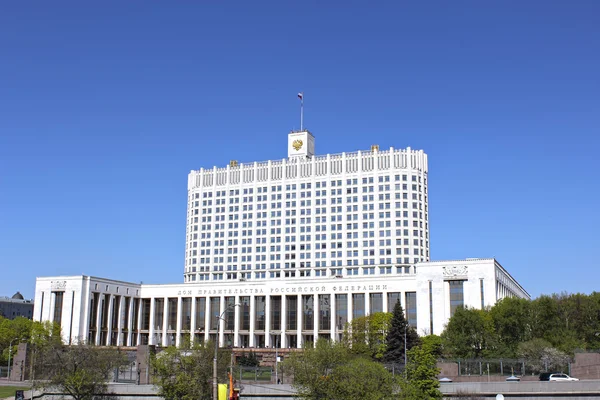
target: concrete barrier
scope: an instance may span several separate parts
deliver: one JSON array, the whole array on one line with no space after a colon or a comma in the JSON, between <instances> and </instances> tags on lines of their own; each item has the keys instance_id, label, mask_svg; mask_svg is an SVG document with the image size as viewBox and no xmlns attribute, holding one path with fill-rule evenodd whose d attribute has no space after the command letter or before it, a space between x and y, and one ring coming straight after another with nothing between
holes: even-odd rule
<instances>
[{"instance_id":1,"label":"concrete barrier","mask_svg":"<svg viewBox=\"0 0 600 400\"><path fill-rule=\"evenodd\" d=\"M514 399L531 400L581 400L600 399L600 380L586 380L575 382L473 382L441 383L440 388L446 399L458 399L468 394L472 395L477 398L488 399L494 399L497 394L503 394L506 400ZM296 392L290 384L276 384L244 383L242 386L241 399L266 400L288 400L293 398ZM161 399L157 394L157 389L152 385L116 384L109 384L109 393L121 400L156 400ZM58 393L36 394L35 398L46 400L61 400L69 397Z\"/></svg>"}]
</instances>

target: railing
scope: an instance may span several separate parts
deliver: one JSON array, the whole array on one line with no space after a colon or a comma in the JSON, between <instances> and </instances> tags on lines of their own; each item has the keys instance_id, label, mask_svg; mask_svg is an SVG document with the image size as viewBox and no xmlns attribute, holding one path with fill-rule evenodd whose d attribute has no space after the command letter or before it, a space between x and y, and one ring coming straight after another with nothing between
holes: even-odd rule
<instances>
[{"instance_id":1,"label":"railing","mask_svg":"<svg viewBox=\"0 0 600 400\"><path fill-rule=\"evenodd\" d=\"M270 367L266 367L234 366L234 375L239 382L251 382L276 383L275 372L274 368ZM277 379L281 380L282 382L284 378L283 373L280 368Z\"/></svg>"},{"instance_id":2,"label":"railing","mask_svg":"<svg viewBox=\"0 0 600 400\"><path fill-rule=\"evenodd\" d=\"M541 372L546 371L555 371L569 373L571 367L571 363L567 362L554 365L548 362L543 362L535 364L523 359L444 359L440 362L449 363L456 363L458 368L458 376L477 376L496 375L507 376L514 375L518 376L537 375Z\"/></svg>"},{"instance_id":3,"label":"railing","mask_svg":"<svg viewBox=\"0 0 600 400\"><path fill-rule=\"evenodd\" d=\"M138 383L139 379L137 367L137 363L134 361L129 364L125 366L119 368L115 368L113 378L113 382L124 383Z\"/></svg>"}]
</instances>

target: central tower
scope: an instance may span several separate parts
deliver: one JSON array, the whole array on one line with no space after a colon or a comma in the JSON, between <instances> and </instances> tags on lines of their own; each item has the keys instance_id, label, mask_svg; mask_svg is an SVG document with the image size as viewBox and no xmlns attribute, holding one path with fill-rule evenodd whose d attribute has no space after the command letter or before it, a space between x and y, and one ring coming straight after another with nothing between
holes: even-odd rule
<instances>
[{"instance_id":1,"label":"central tower","mask_svg":"<svg viewBox=\"0 0 600 400\"><path fill-rule=\"evenodd\" d=\"M289 133L288 138L288 158L296 157L300 156L308 158L312 157L314 154L314 137L307 129L302 131L293 131Z\"/></svg>"}]
</instances>

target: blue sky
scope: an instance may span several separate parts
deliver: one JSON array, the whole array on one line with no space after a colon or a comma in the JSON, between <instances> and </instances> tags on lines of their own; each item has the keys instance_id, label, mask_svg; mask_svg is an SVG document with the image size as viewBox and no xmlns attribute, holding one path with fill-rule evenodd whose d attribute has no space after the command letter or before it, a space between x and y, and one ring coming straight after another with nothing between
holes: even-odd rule
<instances>
[{"instance_id":1,"label":"blue sky","mask_svg":"<svg viewBox=\"0 0 600 400\"><path fill-rule=\"evenodd\" d=\"M532 295L565 291L587 293L598 289L599 210L600 80L600 2L582 1L439 1L426 2L208 1L3 2L0 11L0 295L11 295L18 289L27 297L33 296L36 275L83 274L150 283L183 283L187 172L192 169L226 165L231 158L244 162L285 157L287 132L299 126L298 90L305 92L305 125L315 134L317 154L367 149L372 145L420 148L429 154L431 252L433 260L495 256Z\"/></svg>"}]
</instances>

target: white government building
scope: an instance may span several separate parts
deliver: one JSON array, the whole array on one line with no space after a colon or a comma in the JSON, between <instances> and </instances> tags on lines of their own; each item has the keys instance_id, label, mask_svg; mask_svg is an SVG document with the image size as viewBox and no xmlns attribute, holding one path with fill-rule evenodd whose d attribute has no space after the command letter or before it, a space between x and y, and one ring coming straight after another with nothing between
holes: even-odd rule
<instances>
[{"instance_id":1,"label":"white government building","mask_svg":"<svg viewBox=\"0 0 600 400\"><path fill-rule=\"evenodd\" d=\"M427 155L421 150L372 147L370 151L314 156L314 136L308 131L290 132L288 139L288 157L280 160L242 164L233 161L226 167L190 171L188 178L188 202L184 283L152 285L131 283L87 276L39 277L36 282L34 320L60 322L64 339L68 344L80 339L99 345L135 346L141 344L178 345L185 341L215 340L218 333L221 346L248 347L300 347L321 337L339 340L347 322L355 318L382 311L391 311L397 300L401 302L409 322L421 334L440 334L457 306L485 308L508 296L529 298L528 292L494 259L473 259L430 262L429 239Z\"/></svg>"}]
</instances>

